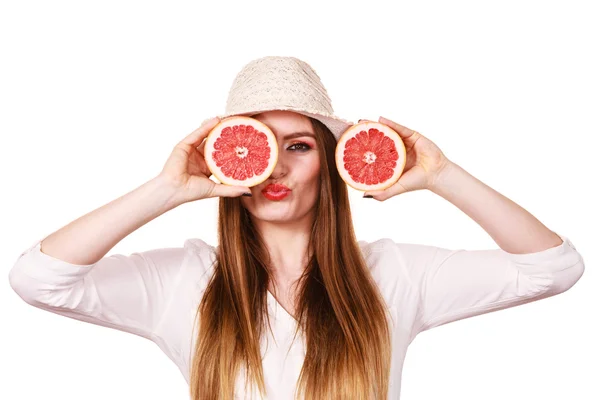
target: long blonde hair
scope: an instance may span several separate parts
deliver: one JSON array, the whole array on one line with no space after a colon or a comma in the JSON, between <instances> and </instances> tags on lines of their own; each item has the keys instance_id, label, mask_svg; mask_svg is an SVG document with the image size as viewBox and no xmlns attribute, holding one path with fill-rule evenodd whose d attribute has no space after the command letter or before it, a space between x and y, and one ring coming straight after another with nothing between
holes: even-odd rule
<instances>
[{"instance_id":1,"label":"long blonde hair","mask_svg":"<svg viewBox=\"0 0 600 400\"><path fill-rule=\"evenodd\" d=\"M347 188L336 169L334 156L336 141L329 129L319 121L310 118L316 135L321 167L320 187L312 230L310 260L298 282L297 315L298 324L296 334L301 329L305 336L306 355L296 388L296 399L326 399L383 400L387 398L391 357L390 331L386 314L388 309L369 271L355 237ZM260 344L268 320L267 289L272 276L268 252L239 198L223 198L219 199L218 236L219 240L215 270L197 310L199 329L191 367L190 392L192 400L233 399L236 379L241 366L246 370L245 379L256 383L262 396L266 396Z\"/></svg>"}]
</instances>

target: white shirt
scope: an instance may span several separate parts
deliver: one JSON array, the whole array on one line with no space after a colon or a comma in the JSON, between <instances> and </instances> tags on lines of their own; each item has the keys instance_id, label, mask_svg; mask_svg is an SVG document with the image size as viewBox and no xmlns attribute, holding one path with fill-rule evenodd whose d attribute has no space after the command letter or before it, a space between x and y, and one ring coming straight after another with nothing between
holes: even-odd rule
<instances>
[{"instance_id":1,"label":"white shirt","mask_svg":"<svg viewBox=\"0 0 600 400\"><path fill-rule=\"evenodd\" d=\"M41 239L21 254L9 274L10 285L24 301L38 308L79 320L135 334L153 341L178 367L189 384L190 358L197 335L194 319L198 305L214 269L215 248L199 239L192 238L184 241L183 247L156 249L129 255L115 254L105 257L92 265L77 265L59 260L40 251ZM584 270L584 260L568 238L559 234L564 243L546 250L527 254L511 254L500 249L484 250L453 250L420 244L396 243L389 239L359 243L372 275L381 291L392 316L392 359L388 399L400 399L402 368L408 346L418 333L454 321L542 299L565 291L578 281ZM268 291L268 304L274 337L268 329L261 342L267 399L283 400L292 398L306 352L301 333L292 344L296 321ZM240 370L235 399L250 398L243 387ZM259 398L255 388L255 398Z\"/></svg>"}]
</instances>

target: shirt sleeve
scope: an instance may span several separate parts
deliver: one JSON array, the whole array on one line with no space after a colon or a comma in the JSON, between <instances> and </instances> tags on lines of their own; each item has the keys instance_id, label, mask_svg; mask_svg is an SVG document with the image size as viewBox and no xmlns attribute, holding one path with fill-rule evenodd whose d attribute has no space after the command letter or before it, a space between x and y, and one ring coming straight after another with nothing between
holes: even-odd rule
<instances>
[{"instance_id":1,"label":"shirt sleeve","mask_svg":"<svg viewBox=\"0 0 600 400\"><path fill-rule=\"evenodd\" d=\"M173 293L178 280L184 255L184 248L166 248L134 253L130 255L117 254L106 256L94 264L80 265L69 263L53 257L41 251L41 239L20 255L9 273L9 281L12 288L25 302L38 308L74 319L131 333L155 341L156 328L161 321L170 297Z\"/></svg>"},{"instance_id":2,"label":"shirt sleeve","mask_svg":"<svg viewBox=\"0 0 600 400\"><path fill-rule=\"evenodd\" d=\"M420 332L451 322L535 301L561 293L573 286L580 278L584 271L584 261L568 237L558 234L563 241L560 245L538 252L523 254L513 254L500 249L467 251L463 249L455 250L423 245L397 243L402 257L406 275L411 282L419 299L413 337Z\"/></svg>"}]
</instances>

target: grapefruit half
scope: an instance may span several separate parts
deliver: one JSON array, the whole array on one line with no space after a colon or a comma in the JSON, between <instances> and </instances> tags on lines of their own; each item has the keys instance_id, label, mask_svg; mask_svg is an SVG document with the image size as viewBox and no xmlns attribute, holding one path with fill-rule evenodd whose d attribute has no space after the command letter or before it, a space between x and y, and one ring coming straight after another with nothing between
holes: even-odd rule
<instances>
[{"instance_id":1,"label":"grapefruit half","mask_svg":"<svg viewBox=\"0 0 600 400\"><path fill-rule=\"evenodd\" d=\"M210 132L207 137L204 150L204 155L207 166L211 172L221 183L230 185L251 187L259 184L267 179L271 174L277 162L278 154L278 149L275 135L265 124L251 117L239 116L233 116L221 120Z\"/></svg>"},{"instance_id":2,"label":"grapefruit half","mask_svg":"<svg viewBox=\"0 0 600 400\"><path fill-rule=\"evenodd\" d=\"M353 125L343 133L337 144L335 155L337 169L343 180L350 186L357 190L366 191L384 190L399 180L406 163L406 148L398 133L386 125L376 122L368 121Z\"/></svg>"}]
</instances>

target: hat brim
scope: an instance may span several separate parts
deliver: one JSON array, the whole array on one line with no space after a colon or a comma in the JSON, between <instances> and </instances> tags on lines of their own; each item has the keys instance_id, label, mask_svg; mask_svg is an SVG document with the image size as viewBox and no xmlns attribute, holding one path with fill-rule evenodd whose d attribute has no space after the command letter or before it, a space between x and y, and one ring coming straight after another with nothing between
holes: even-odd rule
<instances>
[{"instance_id":1,"label":"hat brim","mask_svg":"<svg viewBox=\"0 0 600 400\"><path fill-rule=\"evenodd\" d=\"M219 118L226 118L232 116L248 116L257 114L262 112L278 110L287 111L292 111L318 120L324 124L332 133L338 142L343 133L355 124L354 122L343 119L334 115L327 115L317 112L314 110L300 110L293 107L278 107L274 108L272 107L267 109L250 110L241 112L219 115Z\"/></svg>"}]
</instances>

